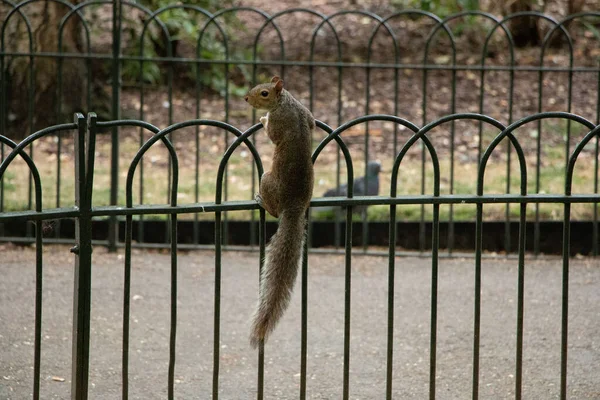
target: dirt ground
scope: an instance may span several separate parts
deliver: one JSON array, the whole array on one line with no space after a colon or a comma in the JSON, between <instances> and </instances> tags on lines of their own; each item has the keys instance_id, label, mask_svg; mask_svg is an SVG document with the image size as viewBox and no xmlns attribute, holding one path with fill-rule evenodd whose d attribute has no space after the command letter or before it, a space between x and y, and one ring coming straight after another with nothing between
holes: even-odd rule
<instances>
[{"instance_id":1,"label":"dirt ground","mask_svg":"<svg viewBox=\"0 0 600 400\"><path fill-rule=\"evenodd\" d=\"M135 250L132 266L130 358L130 399L166 399L168 362L170 277L169 254ZM178 257L177 338L175 377L175 398L208 400L212 392L214 252L181 252ZM308 316L307 399L331 399L341 397L343 377L344 303L344 258L340 256L309 255ZM350 383L350 399L381 399L385 396L388 259L356 255L352 259ZM561 260L554 258L526 261L523 375L523 399L558 399L560 386ZM33 361L34 250L3 246L0 270L0 399L25 399L31 396ZM397 399L424 399L428 395L431 273L430 260L422 258L396 258L393 393ZM221 298L220 379L219 389L222 399L247 399L256 398L257 354L248 346L248 320L257 297L258 254L228 252L223 255ZM474 259L440 259L438 300L437 399L471 399L472 377ZM480 399L514 399L517 264L515 260L483 259L482 286ZM90 399L115 399L121 396L123 253L110 254L100 247L94 251L91 334ZM46 246L44 250L44 290L42 340L41 391L43 399L67 399L70 392L73 257L65 246ZM600 259L573 259L570 272L568 399L600 399L600 380L597 369L600 364ZM300 295L297 287L292 304L267 346L265 360L265 399L297 399L300 381Z\"/></svg>"}]
</instances>

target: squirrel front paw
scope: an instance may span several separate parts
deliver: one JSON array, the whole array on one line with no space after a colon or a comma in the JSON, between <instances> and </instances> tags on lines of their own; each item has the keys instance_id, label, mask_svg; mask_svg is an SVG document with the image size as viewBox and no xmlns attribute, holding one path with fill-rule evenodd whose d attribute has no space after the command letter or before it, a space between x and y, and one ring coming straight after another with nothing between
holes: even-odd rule
<instances>
[{"instance_id":1,"label":"squirrel front paw","mask_svg":"<svg viewBox=\"0 0 600 400\"><path fill-rule=\"evenodd\" d=\"M264 116L260 118L260 121L263 125L266 131L268 123L268 117L266 116Z\"/></svg>"}]
</instances>

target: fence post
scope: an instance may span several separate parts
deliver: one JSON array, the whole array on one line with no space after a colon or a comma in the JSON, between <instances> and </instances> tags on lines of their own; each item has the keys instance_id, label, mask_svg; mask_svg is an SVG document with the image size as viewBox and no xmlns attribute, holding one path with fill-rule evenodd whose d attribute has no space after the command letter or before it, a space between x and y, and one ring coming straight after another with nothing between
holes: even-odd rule
<instances>
[{"instance_id":1,"label":"fence post","mask_svg":"<svg viewBox=\"0 0 600 400\"><path fill-rule=\"evenodd\" d=\"M71 250L75 255L73 310L72 359L72 377L71 400L86 400L88 395L89 345L90 321L91 281L91 255L92 251L91 240L92 235L91 222L91 181L93 172L94 140L87 129L85 117L77 112L74 119L78 127L75 137L75 189L76 205L80 211L76 221L76 244ZM92 151L89 157L85 154L88 150ZM89 141L86 147L86 137Z\"/></svg>"},{"instance_id":2,"label":"fence post","mask_svg":"<svg viewBox=\"0 0 600 400\"><path fill-rule=\"evenodd\" d=\"M122 4L122 0L113 0L113 33L112 41L113 45L112 64L112 108L111 115L114 120L120 119L120 88L121 84L120 61L121 28ZM118 137L119 127L113 127L111 133L111 174L110 205L116 205L118 201L119 142ZM118 238L118 227L116 215L109 217L109 230L108 235L109 247L109 251L113 252L116 251L116 245Z\"/></svg>"}]
</instances>

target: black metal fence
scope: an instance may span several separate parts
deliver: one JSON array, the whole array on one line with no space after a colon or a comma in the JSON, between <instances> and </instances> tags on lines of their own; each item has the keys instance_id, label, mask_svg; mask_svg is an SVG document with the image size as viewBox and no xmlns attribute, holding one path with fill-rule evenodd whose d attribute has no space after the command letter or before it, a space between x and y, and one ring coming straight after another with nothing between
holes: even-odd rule
<instances>
[{"instance_id":1,"label":"black metal fence","mask_svg":"<svg viewBox=\"0 0 600 400\"><path fill-rule=\"evenodd\" d=\"M36 244L36 282L33 398L39 400L43 283L43 244L74 241L61 235L69 220L75 220L75 287L73 329L72 399L86 399L88 388L93 221L109 220L107 239L95 243L125 247L122 370L123 399L128 397L131 254L133 245L150 245L144 237L152 215L164 226L164 242L171 254L170 361L168 371L168 398L174 398L175 347L177 336L177 251L183 247L199 247L203 218L214 223L215 269L213 375L212 398L218 398L220 372L221 254L231 237L228 212L245 211L250 221L247 235L263 259L267 231L265 214L252 199L270 151L255 135L261 128L234 95L236 76L246 74L251 82L270 74L281 74L293 93L306 102L319 120L313 157L318 177L327 176L331 185L348 182L348 197L320 198L318 185L310 209L344 206L344 215L335 219L335 244L344 245L345 269L343 398L349 398L351 277L353 232L360 229L360 243L366 246L372 227L365 218L353 225L353 209L364 205L383 210L389 270L386 398L392 398L394 362L394 286L401 220L412 218L418 225L418 248L431 257L430 398L436 396L438 263L442 241L450 255L457 247L457 220L474 221L475 274L472 397L478 399L480 367L481 267L486 237L485 211L505 225L501 249L518 257L515 398L522 399L524 286L527 248L537 253L545 236L540 227L544 218L556 219L562 236L551 240L562 245L561 398L567 398L567 381L570 254L598 254L599 95L598 39L593 34L600 12L580 13L558 21L539 13L520 13L500 19L482 12L461 13L443 19L421 11L402 11L384 18L364 11L344 11L328 16L306 9L287 10L272 16L255 9L237 8L212 14L193 6L177 5L152 12L132 2L89 1L75 5L59 0L43 3L62 9L56 28L58 47L43 49L31 7L42 2L35 0L14 4L4 0L0 54L0 133L2 163L0 167L0 228L14 222L24 225L25 240ZM176 40L159 17L178 8L203 16L191 57L175 52ZM74 122L63 121L65 92L72 90L83 111L92 110L96 94L93 82L110 81L110 107L104 122L92 115L77 114ZM353 182L358 170L374 158L383 158L382 196L353 196ZM512 20L529 17L539 20L546 29L536 51L517 49L508 26ZM300 398L307 398L307 257L302 266ZM43 102L38 102L37 78L51 61L57 84ZM66 51L61 40L71 21L79 21L84 32L83 44ZM229 15L246 13L261 20L241 35L223 21ZM193 95L178 99L177 77L184 71L191 72L195 82ZM572 247L572 228L581 219L586 220L585 250ZM151 32L166 38L164 54L145 56ZM65 83L67 69L83 68L83 85L74 88ZM258 398L263 398L265 352L260 348L257 376ZM223 98L206 96L206 82L221 77ZM46 106L56 119L38 131L36 117ZM154 86L143 76L147 65L159 65L159 85ZM25 100L24 120L9 107L18 92ZM458 50L475 37L482 49L476 56ZM214 58L205 58L201 51L212 42L222 44ZM28 71L23 82L10 82L6 77L18 69ZM124 80L123 70L138 65L136 79ZM194 225L189 236L179 234L185 218ZM245 182L243 199L230 194L238 183ZM126 41L124 35L130 28L139 36L139 42ZM93 41L104 33L110 35L107 48ZM420 32L409 34L415 20L425 20ZM19 143L6 137L17 129L25 139ZM1 231L2 241L24 241ZM91 11L104 12L107 19L93 20ZM25 31L25 49L13 38ZM301 16L310 15L311 23L293 24ZM164 186L159 196L149 196L158 183ZM136 119L120 119L121 113L134 111ZM45 230L47 221L55 221L49 238ZM140 16L142 23L124 18L129 15ZM289 49L303 38L304 47ZM476 35L457 34L474 28ZM117 229L124 228L122 242Z\"/></svg>"},{"instance_id":2,"label":"black metal fence","mask_svg":"<svg viewBox=\"0 0 600 400\"><path fill-rule=\"evenodd\" d=\"M48 2L29 0L16 4L4 0L0 7L2 19L0 47L0 135L26 136L45 126L67 122L74 111L84 112L106 108L102 118L115 121L125 115L164 127L178 121L208 117L238 126L251 126L257 118L237 96L251 84L276 73L283 77L291 91L311 108L316 117L331 126L365 115L380 113L401 116L422 126L445 115L463 112L486 114L506 124L532 113L559 111L572 112L598 124L600 117L598 50L598 12L583 12L558 20L537 12L523 12L501 18L482 12L462 12L443 19L421 10L403 10L384 17L367 11L343 10L328 16L302 7L270 15L255 8L237 7L213 13L184 3L151 11L132 1L91 1L73 4L60 0ZM440 193L474 194L478 161L495 136L482 122L451 121L438 127L441 132L431 137L435 147L442 148ZM570 119L562 122L538 120L527 126L529 139L522 143L535 172L528 182L530 194L556 192L556 181L564 178L566 162L582 131L575 131ZM229 145L229 138L214 128L191 127L178 143L189 155L181 170L187 181L195 182L182 188L182 198L189 202L209 201L219 156ZM109 190L96 195L96 205L116 205L125 203L123 156L133 153L150 136L141 128L113 126L97 139L100 147L110 147L110 157L99 160L97 176ZM381 159L385 171L391 168L401 142L409 139L412 130L373 120L357 126L347 142L361 171L370 160ZM49 176L44 202L61 208L72 198L73 189L65 176L73 165L72 155L63 149L73 138L60 133L29 149L30 157L43 159ZM151 175L160 173L170 183L171 167L164 152L152 160L142 160L135 190L140 203L170 202L169 185L156 188ZM476 215L453 203L441 208L442 246L450 254L465 247L464 233L472 228ZM33 178L16 174L0 181L0 211L33 209ZM223 199L252 199L257 189L256 166L245 159L232 171L228 166ZM433 215L423 205L399 209L399 222L417 222L416 243L404 246L422 251L432 248L427 235ZM504 154L496 153L505 165L494 172L503 179L494 183L493 190L507 195L519 191L518 170L513 149L506 140ZM503 223L503 242L489 250L515 253L518 207L498 206L490 220ZM409 195L425 194L434 175L425 146L408 155L422 160L404 188ZM535 204L528 217L535 229L530 248L537 254L552 246L544 246L539 223L560 220L560 209ZM598 206L591 203L573 217L589 222L584 231L589 240L580 252L598 254ZM315 194L343 183L344 169L339 150L327 150L336 171L322 167ZM540 32L539 41L528 48L518 47L511 31L512 23L527 18L535 20ZM175 11L189 13L195 21L191 48L167 23ZM136 245L168 245L168 226L158 240L150 238L145 226L156 223L156 218L140 216L135 222ZM370 239L376 227L372 220L387 221L386 208L371 207L376 216L363 214L360 232L362 246L384 244ZM124 221L111 216L103 238L111 249L122 244ZM10 229L0 225L1 240L33 241L33 227ZM587 165L585 190L598 193L598 141L593 164ZM201 247L201 221L196 213L190 219L189 246ZM257 244L255 211L241 217L251 221L245 231L251 246ZM342 214L334 212L333 246L343 243ZM57 222L51 229L55 240L64 242L71 228ZM224 214L225 244L233 244L229 213ZM238 191L236 182L251 176L251 183ZM386 192L392 183L386 178L379 186ZM253 137L253 144L262 149L264 139ZM6 157L6 147L2 144L0 157ZM55 84L39 85L44 79Z\"/></svg>"},{"instance_id":3,"label":"black metal fence","mask_svg":"<svg viewBox=\"0 0 600 400\"><path fill-rule=\"evenodd\" d=\"M575 114L557 112L531 115L506 126L491 117L479 114L455 114L444 117L420 128L405 119L389 115L371 115L352 120L335 129L320 121L316 126L326 135L313 153L313 162L318 165L328 144L334 140L342 154L349 184L347 197L315 198L310 207L333 206L346 206L345 227L344 376L343 398L349 397L351 276L352 256L352 207L381 204L390 209L389 232L388 321L386 394L391 399L393 381L394 283L397 242L396 208L409 204L419 204L432 210L431 252L430 397L434 399L436 391L436 364L440 206L452 204L467 204L476 207L475 273L472 396L478 399L480 367L481 271L484 209L499 203L518 206L518 260L515 398L521 399L523 364L523 331L525 260L527 233L526 208L541 204L558 204L563 210L562 233L562 249L561 398L567 398L567 363L569 308L569 269L571 249L571 209L581 204L594 204L600 202L598 193L572 194L574 178L585 148L600 136L600 127ZM76 254L73 328L72 399L86 399L88 391L92 249L92 218L117 216L125 218L125 237L122 371L122 398L128 398L128 386L131 267L133 216L151 214L165 215L168 221L171 261L170 358L168 372L168 397L173 398L177 317L177 288L178 218L186 214L200 213L214 215L215 287L214 300L213 399L219 396L221 274L224 233L223 214L227 211L260 209L255 201L223 201L226 168L236 150L244 146L252 157L258 179L263 173L262 160L251 139L262 127L259 123L244 132L225 122L210 120L192 120L176 124L161 130L146 122L137 120L97 121L96 114L89 114L87 121L83 115L75 114L75 122L50 127L37 132L17 144L0 135L2 142L12 149L0 166L0 177L4 176L11 163L19 156L24 160L33 178L35 202L33 210L0 213L0 222L30 220L35 222L36 266L35 339L33 397L40 398L40 376L43 250L43 221L72 218L76 221L76 239L72 252ZM518 127L550 118L568 120L587 131L569 156L563 193L551 194L528 193L528 169L525 151L516 133ZM343 137L356 125L376 121L388 121L411 130L412 136L401 147L392 167L390 195L353 197L354 163ZM472 120L488 125L497 132L496 137L483 152L477 171L476 193L471 195L442 194L440 159L430 139L431 132L438 125L461 120ZM214 126L235 137L221 159L215 183L215 201L178 205L178 193L182 182L180 178L180 158L168 136L174 138L190 126ZM127 171L125 191L126 206L93 206L95 163L100 156L96 141L99 130L116 127L135 126L151 132L152 136L140 148L133 158ZM75 206L59 208L43 208L42 203L42 184L39 169L25 150L33 143L58 132L74 132L75 178ZM160 140L171 157L170 200L168 205L135 205L133 201L134 178L140 167L140 162L152 146ZM519 167L520 189L518 194L485 194L485 183L493 153L504 139L508 139L516 155ZM433 176L432 195L399 195L399 185L407 153L419 142L423 144L432 162ZM300 398L306 398L307 367L307 245L302 270L302 296ZM259 211L258 232L261 266L265 248L265 211ZM263 397L264 373L264 349L261 345L258 366L258 399Z\"/></svg>"}]
</instances>

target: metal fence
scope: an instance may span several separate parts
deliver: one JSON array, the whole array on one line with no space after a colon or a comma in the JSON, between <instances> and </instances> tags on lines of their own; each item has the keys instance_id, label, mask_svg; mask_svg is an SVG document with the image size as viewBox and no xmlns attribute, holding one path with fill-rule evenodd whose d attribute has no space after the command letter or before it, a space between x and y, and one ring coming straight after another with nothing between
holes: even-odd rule
<instances>
[{"instance_id":1,"label":"metal fence","mask_svg":"<svg viewBox=\"0 0 600 400\"><path fill-rule=\"evenodd\" d=\"M317 181L335 164L331 185L348 182L348 197L320 198L317 187L310 211L324 207L346 207L335 219L335 245L344 246L345 268L343 398L350 398L350 326L352 246L356 241L366 246L373 227L365 218L353 224L353 208L376 205L385 211L385 252L389 258L386 393L391 399L394 385L394 283L404 207L416 207L418 249L431 258L432 273L429 368L429 398L436 396L438 259L458 249L458 210L467 207L474 227L475 271L472 397L478 399L480 369L481 269L488 223L485 212L500 207L504 234L500 248L515 255L518 261L515 398L522 399L524 286L527 248L538 254L544 238L540 223L547 217L556 220L562 237L561 399L567 399L567 381L570 254L581 253L598 254L600 72L594 26L600 17L598 12L581 13L558 20L532 11L499 18L483 12L467 12L443 18L417 10L406 10L384 17L364 11L342 11L328 16L308 9L293 9L270 15L260 10L242 7L211 13L190 5L175 5L151 12L135 2L99 0L73 4L60 0L13 3L3 0L0 45L0 141L0 235L4 241L33 241L36 249L36 283L33 399L40 399L40 360L42 348L43 243L73 242L64 231L69 220L75 220L75 279L73 328L72 399L86 399L88 390L93 222L110 220L107 238L93 243L125 248L122 373L122 398L128 398L131 247L145 245L150 216L158 215L171 256L170 360L168 370L168 396L173 399L177 330L177 251L184 247L199 247L203 218L214 223L213 243L207 246L215 251L213 398L219 397L222 250L228 245L231 212L246 211L252 222L247 232L262 261L268 228L265 214L252 199L270 148L257 138L256 115L241 114L233 83L240 72L253 82L278 72L319 120L314 153ZM197 14L200 23L194 48L184 55L174 51L178 40L160 18L175 9ZM108 82L110 105L106 120L77 113L74 123L66 120L63 101L69 91L84 112L94 109L95 81ZM369 160L384 157L382 196L353 196L353 181ZM534 53L516 47L510 28L511 20L533 17L546 29ZM307 257L301 271L302 296L300 398L307 398ZM42 46L37 11L32 8L41 3L57 8L56 48ZM149 203L151 164L163 170L166 204ZM177 99L177 74L191 72L195 82L192 96ZM586 220L585 250L572 246L571 228L582 218ZM83 32L83 43L67 50L66 30L76 20ZM36 78L47 77L47 65L57 82L41 103ZM206 93L207 81L222 79L223 98L215 103ZM257 398L264 398L264 348L258 353ZM234 176L248 183L246 200L230 196ZM231 161L244 149L251 160L240 163L251 172L237 176ZM251 15L256 24L246 24L243 36L236 31L240 24L225 21L232 15ZM64 72L78 67L84 71L80 86L71 89ZM25 223L24 239L1 232L10 222ZM25 99L24 117L14 115L9 105L17 92ZM142 76L149 65L159 65L158 90ZM165 37L164 53L147 56L147 43ZM19 205L7 205L14 186L27 187ZM182 246L181 226L184 219L192 221L191 241ZM49 108L55 119L40 130L35 119ZM475 37L482 50L475 55L461 49ZM23 82L11 82L6 78L18 68L27 71ZM147 160L159 140L164 159ZM138 65L136 78L124 81L124 69ZM210 59L201 51L212 43L220 44ZM25 139L19 143L6 137L17 129ZM213 172L205 149L215 146ZM14 38L20 31L27 38L22 48ZM136 119L121 120L121 113L134 111ZM190 147L193 162L185 163L182 155ZM185 203L178 197L193 182ZM94 41L104 34L111 38L106 44ZM127 40L126 31L138 35L139 41ZM92 19L93 12L104 12L105 19ZM45 234L48 221L52 221L53 231ZM124 147L132 137L138 146ZM309 15L309 23L293 23ZM476 29L476 36L458 33ZM55 166L47 174L48 161Z\"/></svg>"},{"instance_id":2,"label":"metal fence","mask_svg":"<svg viewBox=\"0 0 600 400\"><path fill-rule=\"evenodd\" d=\"M236 94L251 83L278 72L294 94L307 104L317 118L334 127L348 120L375 113L399 115L422 126L445 115L466 112L485 113L507 125L524 116L545 111L570 111L598 124L600 115L597 23L600 12L583 12L558 20L542 13L524 12L500 18L484 12L464 12L443 18L421 10L402 10L384 17L368 11L344 10L328 16L307 8L288 9L271 15L255 8L239 7L212 12L180 3L152 11L135 2L98 0L74 4L61 0L27 0L17 4L3 0L0 9L2 19L0 43L0 135L16 134L23 137L49 125L67 122L71 112L97 110L98 82L105 84L105 119L119 120L122 114L163 126L186 120L207 117L240 126L251 126L256 120ZM444 147L440 191L449 194L474 194L478 162L495 136L482 122L450 121L431 139L438 148ZM574 132L571 119L560 124L539 120L527 127L531 139L521 142L535 171L528 181L530 193L549 193L558 190L548 182L559 176L564 179L564 171L551 171L557 163L562 169L582 131ZM219 156L230 144L228 135L191 126L180 145L189 149L192 161L180 166L187 179L194 181L187 200L198 203L209 199L213 194L204 188L213 180ZM111 134L99 136L98 144L111 148L109 162L98 167L97 176L103 175L110 192L96 196L98 205L116 205L125 203L123 156L135 136L140 146L150 135L142 129L116 125L103 128ZM413 132L394 123L385 139L380 133L388 130L382 121L370 121L358 126L347 142L360 170L372 159L382 159L385 168L391 168L401 142L407 140ZM54 164L51 173L54 183L45 190L46 203L61 209L72 196L67 174L74 163L64 146L72 140L68 135L56 134L37 151L30 145L29 156ZM475 213L457 214L460 205L451 203L442 207L442 247L450 254L465 246L461 236L475 222ZM32 209L34 202L33 177L15 175L11 186L29 179L28 191L16 201L4 178L0 183L0 211ZM515 254L518 207L507 205L490 219L504 223L503 243L496 249ZM514 151L506 139L500 157L504 163L503 182L495 184L507 196L519 190L518 169ZM418 243L413 247L422 252L432 249L427 235L433 215L422 204L415 210L401 214L398 223L408 220L418 223ZM516 46L510 24L525 18L535 19L542 34L538 43L526 49ZM434 175L425 146L411 155L421 159L420 171L411 179L415 186L404 185L411 196L426 194ZM536 202L528 219L533 225L532 251L537 254L543 251L540 223L546 220L560 221L560 209L545 210ZM174 11L192 14L196 22L191 49L167 23ZM232 195L234 172L227 168L223 199L252 199L257 189L256 166L246 161L243 166L252 180L244 195ZM598 255L598 204L592 204L575 219L589 221L589 241L582 252ZM151 164L142 158L136 186L139 203L156 202L156 196L149 199ZM326 184L339 187L345 174L341 152L330 149L336 172L327 170ZM125 222L111 214L105 240L111 249L123 244L118 235ZM136 245L153 245L148 238L148 216L136 218ZM598 193L598 141L594 142L595 160L586 177L593 193ZM0 225L1 240L34 241L31 225L20 236ZM201 225L198 214L193 214L189 246L200 247ZM364 215L360 227L361 243L366 251L374 225ZM343 213L335 212L334 247L343 244ZM252 246L258 245L256 212L244 216L251 220L247 233ZM69 241L65 226L56 222L51 230L57 242ZM229 244L230 213L224 212L225 245ZM162 161L166 181L171 182L171 165ZM168 204L172 188L164 187L160 195ZM157 82L151 83L145 74L154 66ZM22 97L20 110L11 109L12 99ZM165 224L162 242L167 246L170 229ZM223 97L206 95L207 89L220 91ZM26 71L21 80L15 81L15 70ZM38 85L42 79L56 83L48 87ZM386 192L392 183L387 179L381 186ZM252 137L254 145L262 149L263 142ZM471 221L467 229L456 224L462 221ZM2 144L0 158L6 158L6 146ZM159 51L151 46L159 41L164 47ZM68 79L72 71L80 71L76 79ZM57 42L46 43L44 37L54 37ZM318 184L315 194L327 188ZM180 82L194 89L186 92ZM549 152L562 153L546 159ZM44 126L41 115L49 115Z\"/></svg>"},{"instance_id":3,"label":"metal fence","mask_svg":"<svg viewBox=\"0 0 600 400\"><path fill-rule=\"evenodd\" d=\"M472 396L478 398L480 369L481 275L484 209L497 204L513 204L518 206L518 250L517 318L514 397L520 400L522 390L525 245L527 238L526 209L541 204L558 204L563 210L562 241L561 398L567 399L567 363L569 308L569 267L571 251L571 209L580 204L592 204L600 202L598 193L572 194L573 182L586 147L600 136L600 126L574 114L557 112L531 115L506 126L491 117L479 114L453 114L434 121L421 128L400 117L388 115L371 115L352 120L334 129L319 120L316 127L326 135L313 153L313 162L318 166L328 144L335 141L342 154L350 189L346 197L314 198L310 208L335 205L346 207L345 226L344 374L343 398L349 398L351 277L352 257L352 208L359 206L382 204L390 210L388 255L389 259L387 325L387 398L392 398L393 379L394 283L397 242L396 208L409 204L418 204L432 209L431 297L429 398L436 396L437 289L441 205L466 204L476 207L475 273ZM125 237L122 372L122 398L128 398L128 386L131 267L133 216L161 213L168 219L171 262L171 287L168 383L168 398L174 398L175 347L177 335L177 301L178 219L185 214L203 213L214 216L214 354L212 399L219 398L221 298L221 276L224 230L223 214L227 211L259 209L256 201L224 201L225 171L233 153L241 147L250 151L258 180L264 171L261 157L252 142L252 136L263 128L259 123L244 132L229 124L214 120L192 120L178 123L161 130L149 123L137 120L98 121L94 113L86 117L76 113L74 122L50 127L34 133L18 144L2 136L1 141L12 149L0 166L0 177L4 176L13 161L21 156L33 178L35 203L33 210L0 213L0 222L31 220L35 222L36 266L35 331L33 399L39 399L43 281L43 220L72 219L76 220L75 265L73 331L72 399L86 399L88 392L92 250L92 218L117 216L125 218ZM569 156L563 193L553 194L530 193L527 186L529 169L523 147L516 132L521 126L548 119L563 119L584 127L586 132ZM354 162L343 138L355 125L386 120L410 130L413 134L401 147L392 167L390 195L353 197ZM440 159L429 137L436 126L462 120L471 120L490 126L497 136L483 152L477 172L476 193L471 195L442 194ZM175 138L190 126L215 126L233 138L220 162L214 186L214 201L178 205L178 193L181 183L179 154L168 137ZM96 140L101 129L134 126L153 133L139 149L128 165L125 188L126 206L93 206L95 163L100 157ZM60 132L74 132L75 178L75 206L48 209L42 206L42 183L38 167L27 153L27 148L37 141ZM134 179L144 155L160 140L169 153L171 169L169 205L135 205L133 201ZM493 153L505 138L510 141L519 165L520 189L519 194L485 194L485 185ZM402 179L407 154L417 143L423 143L433 166L432 195L400 195L398 182ZM302 296L300 398L306 398L307 370L307 245L301 275L301 292ZM264 398L264 346L260 347L258 358L258 398ZM265 211L260 209L258 231L261 267L265 249Z\"/></svg>"}]
</instances>

